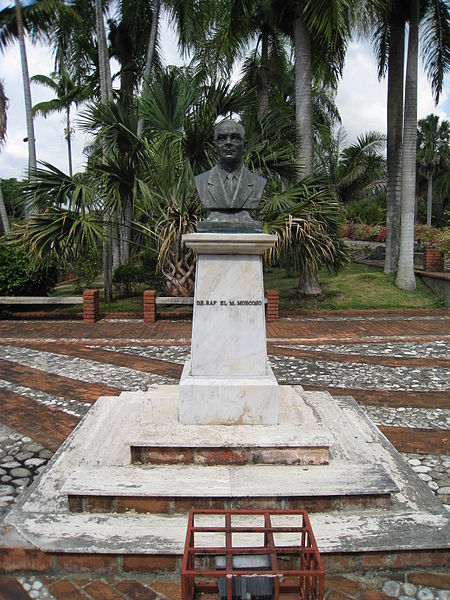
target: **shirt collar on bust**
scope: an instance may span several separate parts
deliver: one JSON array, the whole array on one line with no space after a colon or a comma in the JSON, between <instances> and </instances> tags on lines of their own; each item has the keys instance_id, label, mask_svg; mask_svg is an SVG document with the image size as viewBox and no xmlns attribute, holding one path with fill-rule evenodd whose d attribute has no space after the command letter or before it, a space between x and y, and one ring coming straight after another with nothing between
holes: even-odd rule
<instances>
[{"instance_id":1,"label":"shirt collar on bust","mask_svg":"<svg viewBox=\"0 0 450 600\"><path fill-rule=\"evenodd\" d=\"M218 166L219 171L224 182L227 178L238 180L241 174L243 167L242 163L236 170L232 171L231 172L224 169L219 165Z\"/></svg>"}]
</instances>

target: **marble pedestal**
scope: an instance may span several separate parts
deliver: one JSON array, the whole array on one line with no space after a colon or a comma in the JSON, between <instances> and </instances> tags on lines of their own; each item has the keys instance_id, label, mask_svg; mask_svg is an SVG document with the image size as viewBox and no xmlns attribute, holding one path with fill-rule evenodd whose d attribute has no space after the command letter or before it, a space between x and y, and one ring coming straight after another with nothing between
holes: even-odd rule
<instances>
[{"instance_id":1,"label":"marble pedestal","mask_svg":"<svg viewBox=\"0 0 450 600\"><path fill-rule=\"evenodd\" d=\"M264 234L242 234L198 233L184 236L183 241L198 254L192 332L191 360L186 363L180 383L179 421L183 424L261 424L272 425L278 423L278 385L267 360L262 259L262 254L276 242L276 236Z\"/></svg>"}]
</instances>

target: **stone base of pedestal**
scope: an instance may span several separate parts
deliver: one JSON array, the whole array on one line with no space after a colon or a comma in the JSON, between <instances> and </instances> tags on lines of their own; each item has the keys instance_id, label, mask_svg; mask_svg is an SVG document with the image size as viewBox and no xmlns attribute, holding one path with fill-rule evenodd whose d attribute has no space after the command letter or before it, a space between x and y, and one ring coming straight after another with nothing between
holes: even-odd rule
<instances>
[{"instance_id":1,"label":"stone base of pedestal","mask_svg":"<svg viewBox=\"0 0 450 600\"><path fill-rule=\"evenodd\" d=\"M278 384L270 367L266 376L254 377L200 377L191 375L191 361L186 361L180 383L179 423L187 425L215 424L220 425L278 425Z\"/></svg>"}]
</instances>

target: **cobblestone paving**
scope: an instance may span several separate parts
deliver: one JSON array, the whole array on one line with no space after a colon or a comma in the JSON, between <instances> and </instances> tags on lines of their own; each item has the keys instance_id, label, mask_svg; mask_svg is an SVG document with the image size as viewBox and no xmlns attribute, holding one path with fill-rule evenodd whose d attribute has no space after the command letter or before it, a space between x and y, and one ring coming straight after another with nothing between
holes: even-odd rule
<instances>
[{"instance_id":1,"label":"cobblestone paving","mask_svg":"<svg viewBox=\"0 0 450 600\"><path fill-rule=\"evenodd\" d=\"M0 379L0 387L34 399L34 400L47 406L53 406L65 412L65 413L80 417L84 416L92 405L88 403L53 395L42 391L19 385Z\"/></svg>"},{"instance_id":2,"label":"cobblestone paving","mask_svg":"<svg viewBox=\"0 0 450 600\"><path fill-rule=\"evenodd\" d=\"M71 377L82 381L120 387L133 391L146 390L149 385L155 384L174 383L174 379L137 371L124 367L119 367L90 360L26 348L7 346L0 346L0 358L13 361L28 366L41 369L49 373Z\"/></svg>"},{"instance_id":3,"label":"cobblestone paving","mask_svg":"<svg viewBox=\"0 0 450 600\"><path fill-rule=\"evenodd\" d=\"M450 378L450 369L442 368L423 368L391 367L376 365L356 363L346 363L302 358L298 359L290 357L277 357L271 356L270 361L279 383L314 385L368 389L418 391L447 391Z\"/></svg>"},{"instance_id":4,"label":"cobblestone paving","mask_svg":"<svg viewBox=\"0 0 450 600\"><path fill-rule=\"evenodd\" d=\"M292 345L279 345L282 347L319 352L327 351L328 352L359 355L374 356L384 356L404 358L404 357L423 358L444 358L450 360L450 341L435 341L431 342L404 342L386 343L346 344L326 344L308 345L304 344Z\"/></svg>"},{"instance_id":5,"label":"cobblestone paving","mask_svg":"<svg viewBox=\"0 0 450 600\"><path fill-rule=\"evenodd\" d=\"M365 390L401 390L416 392L447 392L450 379L450 368L430 366L430 360L441 359L441 365L450 357L450 337L445 334L436 339L393 341L387 336L381 342L378 334L373 342L333 343L289 344L285 337L283 342L277 341L278 347L355 357L355 361L326 360L276 355L276 346L271 350L270 361L280 383L299 384ZM105 361L83 358L83 347L97 349L182 365L191 352L188 345L180 345L184 335L180 338L173 337L171 344L155 343L154 339L137 337L119 345L106 339L69 338L79 349L79 356L65 355L63 349L52 352L15 346L13 337L9 338L8 345L0 345L0 358L13 364L24 365L58 376L64 376L80 382L97 383L121 389L142 390L155 383L175 383L175 378L114 365ZM23 490L45 466L52 455L52 451L36 441L4 423L0 404L0 519ZM450 408L363 405L364 410L376 424L395 427L450 430ZM450 510L450 456L429 453L403 455L420 479L426 482L432 493ZM23 386L10 382L4 372L0 384L0 392L16 394L29 400L72 417L81 418L92 404L65 397L63 392L53 393L34 388L32 377ZM450 590L426 585L416 585L382 578L375 582L366 582L379 591L402 600L450 600ZM22 576L19 580L28 597L42 599L63 598L51 594L51 585L46 585L42 578ZM405 359L428 359L427 366L391 366L364 363L363 356ZM342 322L343 328L348 319L334 316L309 318L304 320L313 323ZM445 317L402 317L406 321L417 320L423 322L440 320L447 322ZM352 316L351 321L381 321L381 317ZM172 597L151 592L154 599ZM47 335L40 340L46 343L52 339ZM78 597L90 597L85 590ZM27 339L25 335L18 335L24 343ZM400 337L397 329L395 334L396 340ZM346 339L344 332L340 339ZM59 337L55 341L64 341Z\"/></svg>"},{"instance_id":6,"label":"cobblestone paving","mask_svg":"<svg viewBox=\"0 0 450 600\"><path fill-rule=\"evenodd\" d=\"M152 358L174 362L178 364L183 364L190 356L190 348L185 346L157 346L159 345L145 346L134 345L132 346L121 346L117 347L113 346L101 346L100 349L117 352L122 352L133 355L138 356Z\"/></svg>"},{"instance_id":7,"label":"cobblestone paving","mask_svg":"<svg viewBox=\"0 0 450 600\"><path fill-rule=\"evenodd\" d=\"M382 406L365 406L364 410L371 420L378 425L394 425L412 428L427 428L450 429L450 409L431 409L400 407L394 408Z\"/></svg>"},{"instance_id":8,"label":"cobblestone paving","mask_svg":"<svg viewBox=\"0 0 450 600\"><path fill-rule=\"evenodd\" d=\"M46 465L53 453L29 437L24 436L0 423L0 520L8 508L20 494L33 480Z\"/></svg>"}]
</instances>

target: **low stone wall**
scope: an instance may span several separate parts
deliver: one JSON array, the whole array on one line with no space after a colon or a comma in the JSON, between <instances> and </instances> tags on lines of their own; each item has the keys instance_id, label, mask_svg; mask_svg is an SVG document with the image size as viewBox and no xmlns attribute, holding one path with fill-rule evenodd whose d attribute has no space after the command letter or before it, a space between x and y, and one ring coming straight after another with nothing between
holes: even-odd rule
<instances>
[{"instance_id":1,"label":"low stone wall","mask_svg":"<svg viewBox=\"0 0 450 600\"><path fill-rule=\"evenodd\" d=\"M447 308L450 308L450 273L439 273L427 272L425 273L418 273L423 282L433 291L435 295L441 298L445 301Z\"/></svg>"}]
</instances>

